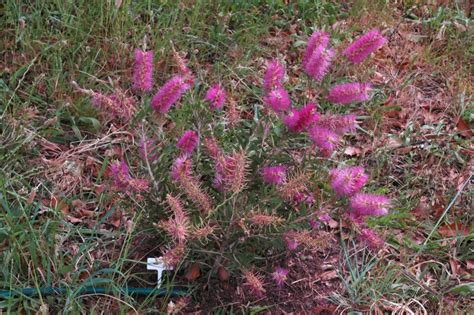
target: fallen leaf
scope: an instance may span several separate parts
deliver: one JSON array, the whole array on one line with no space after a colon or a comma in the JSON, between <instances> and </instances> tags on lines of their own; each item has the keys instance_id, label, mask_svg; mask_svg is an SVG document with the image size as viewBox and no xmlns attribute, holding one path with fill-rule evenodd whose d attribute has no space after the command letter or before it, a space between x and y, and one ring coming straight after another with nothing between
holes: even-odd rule
<instances>
[{"instance_id":1,"label":"fallen leaf","mask_svg":"<svg viewBox=\"0 0 474 315\"><path fill-rule=\"evenodd\" d=\"M110 218L109 221L110 224L117 228L120 227L122 219L122 215L123 217L121 210L117 209Z\"/></svg>"},{"instance_id":2,"label":"fallen leaf","mask_svg":"<svg viewBox=\"0 0 474 315\"><path fill-rule=\"evenodd\" d=\"M200 275L200 267L198 263L193 263L188 271L185 276L186 280L187 280L190 282L196 280Z\"/></svg>"},{"instance_id":3,"label":"fallen leaf","mask_svg":"<svg viewBox=\"0 0 474 315\"><path fill-rule=\"evenodd\" d=\"M474 260L470 259L469 258L466 262L467 269L472 270L474 270Z\"/></svg>"},{"instance_id":4,"label":"fallen leaf","mask_svg":"<svg viewBox=\"0 0 474 315\"><path fill-rule=\"evenodd\" d=\"M463 226L461 223L457 222L453 222L455 223L441 225L438 231L442 236L447 237L455 237L459 235L463 235L466 236L470 234L470 228L467 226Z\"/></svg>"},{"instance_id":5,"label":"fallen leaf","mask_svg":"<svg viewBox=\"0 0 474 315\"><path fill-rule=\"evenodd\" d=\"M423 196L420 200L417 206L411 211L413 215L417 218L425 218L427 217L429 213L429 209L427 204L426 202L427 198Z\"/></svg>"},{"instance_id":6,"label":"fallen leaf","mask_svg":"<svg viewBox=\"0 0 474 315\"><path fill-rule=\"evenodd\" d=\"M338 277L337 272L336 270L329 270L331 271L322 272L324 273L320 274L318 278L323 281L331 280L336 278Z\"/></svg>"},{"instance_id":7,"label":"fallen leaf","mask_svg":"<svg viewBox=\"0 0 474 315\"><path fill-rule=\"evenodd\" d=\"M50 207L50 208L60 210L63 214L67 215L70 213L68 204L63 200L61 200L54 196L53 196L49 199L43 199L42 201L44 205Z\"/></svg>"},{"instance_id":8,"label":"fallen leaf","mask_svg":"<svg viewBox=\"0 0 474 315\"><path fill-rule=\"evenodd\" d=\"M66 218L68 222L75 223L80 223L83 221L79 218L76 218L68 215Z\"/></svg>"},{"instance_id":9,"label":"fallen leaf","mask_svg":"<svg viewBox=\"0 0 474 315\"><path fill-rule=\"evenodd\" d=\"M460 117L457 122L456 125L457 129L458 129L461 136L466 137L473 137L474 135L474 133L467 123Z\"/></svg>"},{"instance_id":10,"label":"fallen leaf","mask_svg":"<svg viewBox=\"0 0 474 315\"><path fill-rule=\"evenodd\" d=\"M218 271L218 276L221 281L225 282L229 280L230 278L230 274L223 266L219 266Z\"/></svg>"},{"instance_id":11,"label":"fallen leaf","mask_svg":"<svg viewBox=\"0 0 474 315\"><path fill-rule=\"evenodd\" d=\"M459 262L455 259L451 257L449 259L450 265L452 272L454 275L458 275L459 273Z\"/></svg>"},{"instance_id":12,"label":"fallen leaf","mask_svg":"<svg viewBox=\"0 0 474 315\"><path fill-rule=\"evenodd\" d=\"M349 146L344 150L344 154L350 156L360 156L361 152L361 150L362 149L351 146Z\"/></svg>"},{"instance_id":13,"label":"fallen leaf","mask_svg":"<svg viewBox=\"0 0 474 315\"><path fill-rule=\"evenodd\" d=\"M29 205L32 204L36 196L37 190L35 189L33 189L30 194L27 200L27 204Z\"/></svg>"}]
</instances>

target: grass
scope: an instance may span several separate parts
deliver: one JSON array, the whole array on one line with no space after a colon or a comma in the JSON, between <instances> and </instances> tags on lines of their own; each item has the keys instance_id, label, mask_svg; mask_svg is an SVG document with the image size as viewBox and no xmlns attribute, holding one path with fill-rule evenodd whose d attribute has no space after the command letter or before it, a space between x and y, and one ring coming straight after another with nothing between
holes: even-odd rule
<instances>
[{"instance_id":1,"label":"grass","mask_svg":"<svg viewBox=\"0 0 474 315\"><path fill-rule=\"evenodd\" d=\"M184 1L178 4L172 1L27 1L5 0L0 25L2 31L0 89L0 262L3 266L0 278L0 288L15 289L26 287L61 286L69 289L64 296L18 297L0 301L0 310L9 313L105 313L140 313L164 312L170 299L138 298L117 293L106 295L81 295L78 288L89 283L116 289L127 285L152 286L154 275L144 271L144 255L157 254L163 241L149 222L157 216L158 206L137 199L121 205L122 223L117 229L112 226L115 211L108 196L93 189L103 184L101 175L91 186L81 181L72 195L61 194L57 187L58 179L65 180L65 175L53 174L54 165L43 164L40 160L56 158L56 148L66 149L70 146L90 143L105 132L97 112L86 98L73 90L70 82L100 90L108 89L108 77L128 81L133 49L146 43L157 52L160 74L172 73L171 42L180 51L187 52L191 67L204 69L199 81L245 82L244 86L231 91L240 98L243 110L251 113L262 98L258 81L265 60L289 52L289 62L313 28L328 27L338 21L347 21L347 33L366 29L367 25L358 22L371 15L374 26L410 21L417 25L424 54L417 57L436 70L420 72L418 58L411 61L400 85L383 87L366 109L373 128L366 131L373 137L383 137L376 126L383 126L387 119L382 107L391 95L414 86L420 89L432 81L441 80L443 89L453 90L460 101L445 110L453 116L460 116L472 124L472 101L469 97L469 53L472 49L467 29L473 24L460 6L430 8L407 3L397 10L382 1L358 1L352 6L329 1L299 1L289 4L282 1ZM398 192L396 209L389 217L373 220L372 225L386 230L390 246L401 256L381 258L343 245L339 274L344 290L330 298L342 308L355 311L404 305L420 310L420 304L441 312L451 307L461 312L469 307L465 299L452 303L453 294L472 293L472 289L457 285L461 276L450 270L450 257L463 266L472 259L472 235L454 237L442 235L435 220L417 221L411 212L417 205L421 196L444 192L440 198L450 201L458 191L455 182L445 188L446 181L436 181L436 176L448 176L450 169L465 170L470 158L461 152L469 146L468 140L454 132L446 136L446 125L454 128L452 120L420 125L414 120L413 124L390 130L390 136L408 146L423 138L423 129L444 139L424 142L405 155L386 144L357 159L373 167L373 181ZM86 161L88 156L94 159L102 176L110 161L102 155L113 146L108 138L73 160L66 160L73 168L79 165L87 172ZM446 211L442 223L460 219L464 226L472 227L472 213L462 208L472 203L472 187L466 186L452 212ZM75 199L94 205L92 218L76 225L68 216L76 212ZM258 313L276 305L233 305L214 311ZM187 104L175 118L177 125L196 115L192 107ZM334 41L343 42L351 35L334 31ZM425 279L437 277L431 292L426 290ZM420 172L419 165L429 165L433 173ZM295 89L302 94L308 87L298 85ZM240 259L245 262L247 253L239 252ZM230 147L237 146L229 138L225 143ZM168 78L164 75L158 78L160 85ZM425 248L419 245L430 235ZM143 237L155 236L146 244ZM400 235L399 230L408 231L410 235ZM55 194L60 202L49 201ZM411 261L415 251L419 261ZM237 132L247 134L249 127ZM402 101L394 106L404 107ZM373 13L383 11L380 17Z\"/></svg>"}]
</instances>

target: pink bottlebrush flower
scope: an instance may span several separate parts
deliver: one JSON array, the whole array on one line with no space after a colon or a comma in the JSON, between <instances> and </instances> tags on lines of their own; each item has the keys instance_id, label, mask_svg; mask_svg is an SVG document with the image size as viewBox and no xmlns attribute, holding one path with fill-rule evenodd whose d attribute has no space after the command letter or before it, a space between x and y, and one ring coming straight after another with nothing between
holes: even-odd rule
<instances>
[{"instance_id":1,"label":"pink bottlebrush flower","mask_svg":"<svg viewBox=\"0 0 474 315\"><path fill-rule=\"evenodd\" d=\"M219 171L223 179L222 183L224 191L229 191L235 193L241 191L245 186L247 179L246 177L247 173L247 159L245 151L239 151L232 154L221 157L219 163L215 163L220 165L221 169Z\"/></svg>"},{"instance_id":2,"label":"pink bottlebrush flower","mask_svg":"<svg viewBox=\"0 0 474 315\"><path fill-rule=\"evenodd\" d=\"M299 113L298 109L292 109L283 119L283 121L284 123L290 131L291 131L295 130L297 125L299 121Z\"/></svg>"},{"instance_id":3,"label":"pink bottlebrush flower","mask_svg":"<svg viewBox=\"0 0 474 315\"><path fill-rule=\"evenodd\" d=\"M145 179L135 178L133 178L129 180L129 184L128 189L129 191L138 192L143 192L148 190L149 186L149 181Z\"/></svg>"},{"instance_id":4,"label":"pink bottlebrush flower","mask_svg":"<svg viewBox=\"0 0 474 315\"><path fill-rule=\"evenodd\" d=\"M135 53L135 61L133 75L133 86L134 90L142 92L148 92L152 89L153 83L153 67L154 51L148 51L146 52L136 48Z\"/></svg>"},{"instance_id":5,"label":"pink bottlebrush flower","mask_svg":"<svg viewBox=\"0 0 474 315\"><path fill-rule=\"evenodd\" d=\"M268 95L264 97L264 102L274 110L274 111L279 112L289 110L291 106L291 101L290 97L288 93L285 89L281 88L276 88L268 93Z\"/></svg>"},{"instance_id":6,"label":"pink bottlebrush flower","mask_svg":"<svg viewBox=\"0 0 474 315\"><path fill-rule=\"evenodd\" d=\"M205 98L206 101L210 102L210 105L211 109L220 109L222 108L226 98L226 93L224 89L219 85L221 84L214 84L207 92Z\"/></svg>"},{"instance_id":7,"label":"pink bottlebrush flower","mask_svg":"<svg viewBox=\"0 0 474 315\"><path fill-rule=\"evenodd\" d=\"M316 146L320 149L324 156L330 156L336 149L340 142L340 137L334 132L325 128L320 127L316 125L309 132L311 140L315 143Z\"/></svg>"},{"instance_id":8,"label":"pink bottlebrush flower","mask_svg":"<svg viewBox=\"0 0 474 315\"><path fill-rule=\"evenodd\" d=\"M369 93L371 89L371 83L345 83L343 84L337 85L331 89L328 96L328 100L333 103L338 104L349 104L355 102L361 102L366 101L370 99Z\"/></svg>"},{"instance_id":9,"label":"pink bottlebrush flower","mask_svg":"<svg viewBox=\"0 0 474 315\"><path fill-rule=\"evenodd\" d=\"M288 250L293 251L297 249L299 245L298 241L294 238L293 238L291 234L288 234L285 238L285 240Z\"/></svg>"},{"instance_id":10,"label":"pink bottlebrush flower","mask_svg":"<svg viewBox=\"0 0 474 315\"><path fill-rule=\"evenodd\" d=\"M288 269L277 267L272 274L272 277L273 279L276 283L278 287L280 287L284 284L287 279L287 278L289 271Z\"/></svg>"},{"instance_id":11,"label":"pink bottlebrush flower","mask_svg":"<svg viewBox=\"0 0 474 315\"><path fill-rule=\"evenodd\" d=\"M304 70L310 77L319 82L324 78L328 71L335 53L333 49L326 49L318 53L314 53L307 62L304 66Z\"/></svg>"},{"instance_id":12,"label":"pink bottlebrush flower","mask_svg":"<svg viewBox=\"0 0 474 315\"><path fill-rule=\"evenodd\" d=\"M349 47L344 50L343 55L347 57L351 62L356 64L361 62L369 55L385 44L386 40L380 33L378 30L372 30L355 40Z\"/></svg>"},{"instance_id":13,"label":"pink bottlebrush flower","mask_svg":"<svg viewBox=\"0 0 474 315\"><path fill-rule=\"evenodd\" d=\"M317 123L319 126L333 131L339 135L343 135L347 133L351 133L356 130L357 124L356 116L350 114L348 115L326 115L322 116Z\"/></svg>"},{"instance_id":14,"label":"pink bottlebrush flower","mask_svg":"<svg viewBox=\"0 0 474 315\"><path fill-rule=\"evenodd\" d=\"M317 229L321 226L320 222L314 219L309 219L309 225L310 225L312 229Z\"/></svg>"},{"instance_id":15,"label":"pink bottlebrush flower","mask_svg":"<svg viewBox=\"0 0 474 315\"><path fill-rule=\"evenodd\" d=\"M129 172L129 168L125 161L116 162L111 165L111 170L112 176L114 180L114 185L119 189L125 192L140 192L148 190L148 181L143 179L138 179L132 178Z\"/></svg>"},{"instance_id":16,"label":"pink bottlebrush flower","mask_svg":"<svg viewBox=\"0 0 474 315\"><path fill-rule=\"evenodd\" d=\"M216 163L215 174L215 176L213 180L213 187L219 191L224 191L224 178L223 173L217 165Z\"/></svg>"},{"instance_id":17,"label":"pink bottlebrush flower","mask_svg":"<svg viewBox=\"0 0 474 315\"><path fill-rule=\"evenodd\" d=\"M277 185L284 183L286 180L286 166L282 165L278 165L280 166L272 166L264 167L262 170L262 176L265 183Z\"/></svg>"},{"instance_id":18,"label":"pink bottlebrush flower","mask_svg":"<svg viewBox=\"0 0 474 315\"><path fill-rule=\"evenodd\" d=\"M330 172L331 187L335 190L338 196L350 196L360 191L361 188L365 185L368 180L369 176L367 175L362 167L347 167L343 168L333 169Z\"/></svg>"},{"instance_id":19,"label":"pink bottlebrush flower","mask_svg":"<svg viewBox=\"0 0 474 315\"><path fill-rule=\"evenodd\" d=\"M193 176L192 171L192 161L187 155L183 155L176 159L172 167L171 171L171 175L172 179L176 181L191 201L199 207L202 212L209 213L212 209L212 205L210 197L207 194L201 187L201 182L197 178Z\"/></svg>"},{"instance_id":20,"label":"pink bottlebrush flower","mask_svg":"<svg viewBox=\"0 0 474 315\"><path fill-rule=\"evenodd\" d=\"M189 235L189 220L185 217L176 217L164 222L163 221L163 226L167 233L174 238L174 240L178 242L179 243L184 243Z\"/></svg>"},{"instance_id":21,"label":"pink bottlebrush flower","mask_svg":"<svg viewBox=\"0 0 474 315\"><path fill-rule=\"evenodd\" d=\"M139 152L142 159L147 160L151 163L155 162L158 158L158 152L157 154L158 147L155 142L151 139L147 138L143 138L140 140L139 147Z\"/></svg>"},{"instance_id":22,"label":"pink bottlebrush flower","mask_svg":"<svg viewBox=\"0 0 474 315\"><path fill-rule=\"evenodd\" d=\"M244 277L245 281L244 286L250 289L251 293L258 297L259 298L261 298L265 296L266 291L263 286L263 280L261 276L253 272L249 271L244 271Z\"/></svg>"},{"instance_id":23,"label":"pink bottlebrush flower","mask_svg":"<svg viewBox=\"0 0 474 315\"><path fill-rule=\"evenodd\" d=\"M320 115L316 111L316 105L312 103L308 103L307 105L300 109L293 109L288 115L284 117L284 122L290 131L295 132L300 132L305 130L319 120Z\"/></svg>"},{"instance_id":24,"label":"pink bottlebrush flower","mask_svg":"<svg viewBox=\"0 0 474 315\"><path fill-rule=\"evenodd\" d=\"M311 206L314 202L315 201L313 195L306 192L297 192L294 196L294 200L293 200L296 204L303 203L307 204L307 205Z\"/></svg>"},{"instance_id":25,"label":"pink bottlebrush flower","mask_svg":"<svg viewBox=\"0 0 474 315\"><path fill-rule=\"evenodd\" d=\"M321 223L328 224L326 223L333 219L327 214L323 214L319 216L318 216L317 220L310 220L310 224L313 229L318 228L320 227Z\"/></svg>"},{"instance_id":26,"label":"pink bottlebrush flower","mask_svg":"<svg viewBox=\"0 0 474 315\"><path fill-rule=\"evenodd\" d=\"M191 176L192 162L193 161L186 156L181 156L177 158L173 164L171 171L171 175L172 179L176 181L185 180L189 180Z\"/></svg>"},{"instance_id":27,"label":"pink bottlebrush flower","mask_svg":"<svg viewBox=\"0 0 474 315\"><path fill-rule=\"evenodd\" d=\"M213 137L206 137L204 141L204 146L206 149L211 158L216 161L221 154L222 154L216 139Z\"/></svg>"},{"instance_id":28,"label":"pink bottlebrush flower","mask_svg":"<svg viewBox=\"0 0 474 315\"><path fill-rule=\"evenodd\" d=\"M322 222L328 222L332 219L331 218L328 214L324 214L318 217L318 219Z\"/></svg>"},{"instance_id":29,"label":"pink bottlebrush flower","mask_svg":"<svg viewBox=\"0 0 474 315\"><path fill-rule=\"evenodd\" d=\"M114 183L117 188L124 190L126 190L128 187L131 177L129 173L129 168L125 161L120 161L122 162L116 162L111 165L111 173L114 180Z\"/></svg>"},{"instance_id":30,"label":"pink bottlebrush flower","mask_svg":"<svg viewBox=\"0 0 474 315\"><path fill-rule=\"evenodd\" d=\"M125 92L120 89L116 89L113 94L107 95L101 93L93 92L92 97L92 102L93 106L101 109L105 114L110 116L121 120L127 122L132 118L136 111L136 107L135 98L128 96Z\"/></svg>"},{"instance_id":31,"label":"pink bottlebrush flower","mask_svg":"<svg viewBox=\"0 0 474 315\"><path fill-rule=\"evenodd\" d=\"M308 62L312 56L320 54L323 50L325 50L329 42L329 34L323 31L315 31L308 40L306 49L304 54L303 61L303 66L305 66Z\"/></svg>"},{"instance_id":32,"label":"pink bottlebrush flower","mask_svg":"<svg viewBox=\"0 0 474 315\"><path fill-rule=\"evenodd\" d=\"M185 80L190 86L194 83L194 76L190 69L188 68L187 61L184 57L181 56L179 52L176 51L174 47L172 47L172 51L173 57L175 61L177 64L178 72Z\"/></svg>"},{"instance_id":33,"label":"pink bottlebrush flower","mask_svg":"<svg viewBox=\"0 0 474 315\"><path fill-rule=\"evenodd\" d=\"M359 239L364 243L365 243L368 248L374 251L377 251L381 249L385 246L385 242L384 241L376 232L369 228L365 228L361 230L361 234L359 235Z\"/></svg>"},{"instance_id":34,"label":"pink bottlebrush flower","mask_svg":"<svg viewBox=\"0 0 474 315\"><path fill-rule=\"evenodd\" d=\"M198 143L199 139L198 140L198 135L195 131L191 130L187 130L179 140L177 144L177 146L183 153L188 155L192 154Z\"/></svg>"},{"instance_id":35,"label":"pink bottlebrush flower","mask_svg":"<svg viewBox=\"0 0 474 315\"><path fill-rule=\"evenodd\" d=\"M390 200L386 196L380 195L361 193L356 193L350 200L350 206L353 213L357 216L382 216L388 214L388 209L390 206Z\"/></svg>"},{"instance_id":36,"label":"pink bottlebrush flower","mask_svg":"<svg viewBox=\"0 0 474 315\"><path fill-rule=\"evenodd\" d=\"M264 77L264 91L269 92L274 89L282 87L285 74L285 70L283 65L278 62L278 60L274 59L272 61L268 63L267 69L265 74Z\"/></svg>"},{"instance_id":37,"label":"pink bottlebrush flower","mask_svg":"<svg viewBox=\"0 0 474 315\"><path fill-rule=\"evenodd\" d=\"M157 112L164 113L168 112L172 105L178 101L181 97L190 87L190 86L182 76L175 76L168 81L167 81L163 87L156 93L152 99L151 103L151 107Z\"/></svg>"},{"instance_id":38,"label":"pink bottlebrush flower","mask_svg":"<svg viewBox=\"0 0 474 315\"><path fill-rule=\"evenodd\" d=\"M175 247L169 248L162 250L163 254L162 258L165 265L169 267L175 268L180 262L183 258L186 250L185 243L178 243Z\"/></svg>"}]
</instances>

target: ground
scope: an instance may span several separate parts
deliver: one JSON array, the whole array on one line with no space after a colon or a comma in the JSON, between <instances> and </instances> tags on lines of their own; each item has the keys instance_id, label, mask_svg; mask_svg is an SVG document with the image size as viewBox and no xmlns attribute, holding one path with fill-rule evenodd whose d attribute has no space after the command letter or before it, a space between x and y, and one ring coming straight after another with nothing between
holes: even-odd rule
<instances>
[{"instance_id":1,"label":"ground","mask_svg":"<svg viewBox=\"0 0 474 315\"><path fill-rule=\"evenodd\" d=\"M158 3L154 1L23 1L7 0L2 4L0 62L0 237L1 289L39 287L45 284L69 288L64 296L52 297L0 299L0 310L7 312L134 313L164 313L171 302L184 305L183 312L220 313L315 313L384 312L431 314L460 314L472 311L473 278L472 229L472 145L474 110L472 99L472 23L469 1L281 1L267 2L187 1ZM244 120L254 117L254 104L261 101L261 79L267 60L276 57L288 64L288 84L296 84L298 93L317 102L322 92L315 84L302 84L296 79L303 76L299 62L307 36L320 27L334 32L333 42L343 44L353 36L374 28L380 29L389 41L368 63L341 69L339 75L373 82L377 87L374 99L365 105L352 108L352 112L363 118L360 131L348 140L342 156L372 170L371 179L396 201L396 209L387 216L368 222L385 238L387 246L375 256L358 247L344 220L333 220L317 231L315 237L326 240L320 247L297 253L268 252L267 256L256 257L261 266L285 265L292 268L286 286L279 288L265 275L266 297L253 300L230 264L231 277L206 275L204 265L192 275L192 262L188 262L174 279L177 284L194 288L192 298L137 298L115 294L81 294L78 288L86 283L118 288L126 285L145 286L153 285L154 274L147 272L143 263L148 256L159 255L164 242L153 223L160 209L149 195L119 196L107 194L108 162L135 145L136 140L121 126L106 124L103 115L91 105L90 99L76 90L71 82L93 89L107 87L109 79L126 82L130 78L134 49L146 43L156 51L157 74L173 73L172 45L187 58L200 79L212 81L213 76L237 86L233 92ZM178 119L167 129L180 130ZM115 198L128 200L117 204Z\"/></svg>"}]
</instances>

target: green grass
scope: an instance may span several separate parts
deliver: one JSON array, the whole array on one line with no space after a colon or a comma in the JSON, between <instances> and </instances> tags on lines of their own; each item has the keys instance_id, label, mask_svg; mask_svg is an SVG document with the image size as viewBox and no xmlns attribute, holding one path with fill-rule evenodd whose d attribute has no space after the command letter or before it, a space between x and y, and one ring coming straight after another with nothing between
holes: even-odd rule
<instances>
[{"instance_id":1,"label":"green grass","mask_svg":"<svg viewBox=\"0 0 474 315\"><path fill-rule=\"evenodd\" d=\"M138 1L124 0L118 9L113 1L86 0L77 1L23 1L7 0L2 4L0 60L0 238L0 288L16 289L25 287L62 286L69 289L65 296L31 298L24 296L0 301L0 310L9 313L32 313L39 310L43 313L103 313L106 309L124 313L164 312L168 299L138 298L116 294L113 298L106 299L102 296L81 296L77 289L91 282L111 288L117 288L128 285L153 286L154 275L144 272L144 260L134 256L135 242L143 236L156 233L148 221L156 216L158 205L149 206L139 202L121 205L138 208L128 217L133 228L103 229L115 209L107 207L107 196L81 190L76 196L61 196L70 207L74 199L96 203L97 223L87 227L69 223L61 210L44 204L41 199L50 196L54 186L53 180L44 178L45 166L39 162L45 140L67 147L80 141L95 139L104 127L100 125L97 112L87 98L75 92L70 83L74 80L84 87L102 90L108 89L108 77L118 78L128 87L133 50L147 42L148 47L154 49L160 62L158 84L163 83L172 71L171 41L178 50L187 52L191 68L209 69L208 74L199 72L199 83L219 81L245 81L246 85L233 91L243 100L242 106L249 110L262 98L258 81L265 59L284 54L278 44L261 44L277 28L284 31L291 40L290 50L295 53L298 45L315 27L329 29L333 23L346 19L355 19L372 10L387 8L385 1L369 2L359 1L351 8L347 5L329 1L295 1L288 5L283 1L183 1L180 5L173 1ZM427 268L440 278L439 294L444 294L455 288L445 270L447 256L453 255L462 262L472 258L470 247L472 236L447 240L434 229L435 222L416 222L410 213L416 204L419 195L411 193L416 190L430 191L432 180L417 177L409 167L428 157L419 151L402 157L404 163L394 164L395 154L390 148L380 148L367 157L367 164L374 166L373 180L400 192L395 211L389 217L375 220L373 225L389 229L405 229L413 233L422 230L425 237L433 230L433 235L423 252L426 260L440 260L442 267L430 263ZM427 293L414 282L400 276L400 266L387 265L365 252L360 260L346 249L340 271L346 290L334 299L341 305L355 310L383 297L397 302L426 297ZM427 42L426 59L435 66L443 65L447 56L454 56L445 69L456 69L460 74L456 86L462 86L468 77L468 71L459 71L460 67L468 67L468 52L472 50L468 34L461 29L471 23L458 7L432 10L428 16L408 15L412 19L419 19ZM438 166L458 163L459 148L465 146L465 140L453 137L458 145L454 149L435 142L425 153L436 152ZM405 264L410 264L410 253L418 251L421 247L408 237L401 241L390 237L391 246L399 249ZM387 97L384 90L367 108L375 122L384 118L378 110ZM189 103L176 117L178 127L195 114ZM472 102L468 99L456 109L462 116L472 111ZM162 240L157 237L146 247L151 254L156 254ZM236 312L259 312L257 307L230 306ZM342 42L351 36L335 32L335 41ZM443 27L445 37L441 44L434 39ZM406 130L399 135L405 141L416 131ZM429 300L442 303L442 297L429 295ZM109 160L97 155L105 170ZM29 197L33 190L40 197L30 202ZM396 172L396 178L387 176L387 169ZM471 224L472 216L463 217L465 224ZM294 24L298 27L297 33L290 33ZM351 31L360 29L357 25L350 25ZM103 253L103 257L93 257L98 251ZM452 189L446 199L455 197ZM466 95L467 91L460 88L460 95ZM236 146L229 138L227 146ZM306 87L297 86L298 93ZM411 85L413 76L405 83Z\"/></svg>"}]
</instances>

